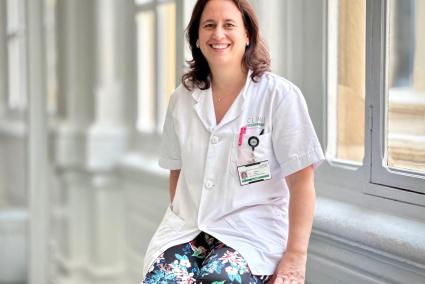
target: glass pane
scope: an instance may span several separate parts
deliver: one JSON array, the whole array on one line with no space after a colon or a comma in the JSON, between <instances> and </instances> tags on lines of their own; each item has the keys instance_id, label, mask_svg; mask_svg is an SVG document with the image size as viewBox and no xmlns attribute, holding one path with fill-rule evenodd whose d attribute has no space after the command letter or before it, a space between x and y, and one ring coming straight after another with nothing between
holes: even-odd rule
<instances>
[{"instance_id":1,"label":"glass pane","mask_svg":"<svg viewBox=\"0 0 425 284\"><path fill-rule=\"evenodd\" d=\"M410 171L425 173L425 1L419 0L390 0L389 5L388 46L388 78L387 107L387 165L392 168L402 169Z\"/></svg>"},{"instance_id":2,"label":"glass pane","mask_svg":"<svg viewBox=\"0 0 425 284\"><path fill-rule=\"evenodd\" d=\"M157 126L159 131L162 129L163 121L168 103L169 98L176 86L176 4L172 2L158 6L159 27L159 31L158 35L159 45L158 49L159 53L159 70L158 77L159 75L158 98L158 116L159 120Z\"/></svg>"},{"instance_id":3,"label":"glass pane","mask_svg":"<svg viewBox=\"0 0 425 284\"><path fill-rule=\"evenodd\" d=\"M329 142L328 149L328 156L336 160L341 160L350 162L354 164L361 164L364 156L364 136L365 82L365 38L366 6L365 1L337 0L329 1L329 13L328 18L329 22L328 75L328 136Z\"/></svg>"},{"instance_id":4,"label":"glass pane","mask_svg":"<svg viewBox=\"0 0 425 284\"><path fill-rule=\"evenodd\" d=\"M138 14L136 17L138 32L137 38L138 48L137 46L138 54L138 116L137 129L141 131L150 132L154 130L155 126L155 70L154 66L156 53L154 47L155 38L154 34L155 24L154 26L155 16L153 11L145 11Z\"/></svg>"}]
</instances>

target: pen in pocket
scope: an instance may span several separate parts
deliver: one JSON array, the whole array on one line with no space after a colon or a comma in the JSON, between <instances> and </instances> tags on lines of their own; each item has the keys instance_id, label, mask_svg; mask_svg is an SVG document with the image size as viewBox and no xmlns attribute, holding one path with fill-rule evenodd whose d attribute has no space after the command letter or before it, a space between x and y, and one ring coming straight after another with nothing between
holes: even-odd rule
<instances>
[{"instance_id":1,"label":"pen in pocket","mask_svg":"<svg viewBox=\"0 0 425 284\"><path fill-rule=\"evenodd\" d=\"M246 133L246 131L247 127L245 127L247 126L243 127L240 129L239 138L238 145L241 146L243 141L243 137Z\"/></svg>"}]
</instances>

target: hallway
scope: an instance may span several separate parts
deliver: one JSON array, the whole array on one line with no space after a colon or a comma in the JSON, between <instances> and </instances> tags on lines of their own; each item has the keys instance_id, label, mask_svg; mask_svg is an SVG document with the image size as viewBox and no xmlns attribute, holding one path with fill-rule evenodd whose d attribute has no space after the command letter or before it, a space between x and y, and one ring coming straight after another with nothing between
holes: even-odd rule
<instances>
[{"instance_id":1,"label":"hallway","mask_svg":"<svg viewBox=\"0 0 425 284\"><path fill-rule=\"evenodd\" d=\"M158 166L159 141L169 99L173 91L180 83L186 62L190 57L184 34L195 0L0 0L0 284L121 284L140 283L145 250L168 205L168 172ZM302 90L315 128L327 159L316 173L317 204L312 237L310 241L306 284L347 283L404 283L423 284L425 278L425 0L250 0L258 13L263 35L271 53L273 71L295 83Z\"/></svg>"}]
</instances>

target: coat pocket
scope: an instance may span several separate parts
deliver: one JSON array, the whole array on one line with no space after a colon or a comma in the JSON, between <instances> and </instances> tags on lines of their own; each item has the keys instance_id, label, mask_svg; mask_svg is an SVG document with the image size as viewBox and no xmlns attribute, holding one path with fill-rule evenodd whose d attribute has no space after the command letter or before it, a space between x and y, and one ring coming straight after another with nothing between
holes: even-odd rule
<instances>
[{"instance_id":1,"label":"coat pocket","mask_svg":"<svg viewBox=\"0 0 425 284\"><path fill-rule=\"evenodd\" d=\"M239 135L235 136L231 154L230 165L232 174L239 179L239 175L236 167L248 164L254 162L252 161L259 162L273 159L273 150L271 137L271 133L267 133L262 135L254 136L258 138L258 145L253 149L248 143L250 136L245 136L243 140L241 145L239 145Z\"/></svg>"}]
</instances>

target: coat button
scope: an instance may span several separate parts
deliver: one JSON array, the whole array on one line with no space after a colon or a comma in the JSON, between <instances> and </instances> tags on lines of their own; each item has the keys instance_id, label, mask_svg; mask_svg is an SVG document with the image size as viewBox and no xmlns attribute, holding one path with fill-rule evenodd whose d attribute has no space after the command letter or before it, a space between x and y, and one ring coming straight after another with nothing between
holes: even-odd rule
<instances>
[{"instance_id":1,"label":"coat button","mask_svg":"<svg viewBox=\"0 0 425 284\"><path fill-rule=\"evenodd\" d=\"M217 144L219 141L219 137L215 136L214 135L211 139L211 143L213 144Z\"/></svg>"},{"instance_id":2,"label":"coat button","mask_svg":"<svg viewBox=\"0 0 425 284\"><path fill-rule=\"evenodd\" d=\"M214 183L212 181L208 181L205 183L205 187L208 189L210 189L214 187Z\"/></svg>"}]
</instances>

